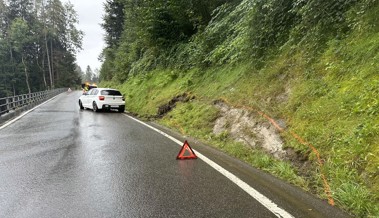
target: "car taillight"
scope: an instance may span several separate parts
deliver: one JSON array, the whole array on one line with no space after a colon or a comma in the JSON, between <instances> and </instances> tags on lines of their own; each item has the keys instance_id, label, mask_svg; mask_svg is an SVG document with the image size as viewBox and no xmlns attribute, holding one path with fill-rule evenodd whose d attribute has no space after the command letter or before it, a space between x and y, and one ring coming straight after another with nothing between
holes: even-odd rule
<instances>
[{"instance_id":1,"label":"car taillight","mask_svg":"<svg viewBox=\"0 0 379 218\"><path fill-rule=\"evenodd\" d=\"M105 99L105 96L99 96L99 100L101 100L101 101Z\"/></svg>"}]
</instances>

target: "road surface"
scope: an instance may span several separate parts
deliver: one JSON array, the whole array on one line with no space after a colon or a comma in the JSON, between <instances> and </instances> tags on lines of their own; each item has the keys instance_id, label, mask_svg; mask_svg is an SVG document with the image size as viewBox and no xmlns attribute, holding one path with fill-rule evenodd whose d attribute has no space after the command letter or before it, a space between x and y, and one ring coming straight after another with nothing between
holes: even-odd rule
<instances>
[{"instance_id":1,"label":"road surface","mask_svg":"<svg viewBox=\"0 0 379 218\"><path fill-rule=\"evenodd\" d=\"M62 94L35 109L16 121L0 128L0 217L156 217L280 217L226 177L217 171L201 159L191 160L175 160L181 146L170 139L124 114L113 112L96 113L89 110L80 110L76 102L81 92L71 92ZM270 200L281 209L293 217L347 217L347 214L310 195L275 178L199 143L190 140L191 146L235 175ZM181 136L161 128L180 140L184 140Z\"/></svg>"}]
</instances>

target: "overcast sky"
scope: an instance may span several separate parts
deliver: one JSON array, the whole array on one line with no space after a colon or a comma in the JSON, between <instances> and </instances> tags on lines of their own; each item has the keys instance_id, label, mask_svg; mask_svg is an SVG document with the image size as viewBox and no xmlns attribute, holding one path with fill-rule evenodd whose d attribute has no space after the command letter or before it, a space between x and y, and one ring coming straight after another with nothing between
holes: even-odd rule
<instances>
[{"instance_id":1,"label":"overcast sky","mask_svg":"<svg viewBox=\"0 0 379 218\"><path fill-rule=\"evenodd\" d=\"M84 73L88 65L90 66L93 71L97 68L100 69L101 63L98 58L104 46L103 36L104 38L104 32L100 25L102 23L103 7L103 3L106 0L71 0L70 1L74 6L74 8L78 15L79 19L79 23L78 28L84 32L83 42L82 47L84 49L77 54L77 63L81 68ZM63 0L62 2L68 2L69 0Z\"/></svg>"}]
</instances>

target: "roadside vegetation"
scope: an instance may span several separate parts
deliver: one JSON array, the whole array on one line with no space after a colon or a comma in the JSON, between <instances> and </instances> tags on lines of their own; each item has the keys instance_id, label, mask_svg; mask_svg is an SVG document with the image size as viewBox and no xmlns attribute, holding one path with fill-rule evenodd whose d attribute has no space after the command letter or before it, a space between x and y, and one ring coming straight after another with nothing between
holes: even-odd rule
<instances>
[{"instance_id":1,"label":"roadside vegetation","mask_svg":"<svg viewBox=\"0 0 379 218\"><path fill-rule=\"evenodd\" d=\"M64 3L59 0L0 0L0 98L8 96L17 95L40 91L62 87L77 87L81 82L81 70L75 63L75 55L81 49L83 33L75 27L78 21L76 12L70 2Z\"/></svg>"},{"instance_id":2,"label":"roadside vegetation","mask_svg":"<svg viewBox=\"0 0 379 218\"><path fill-rule=\"evenodd\" d=\"M204 141L208 144L301 187L323 198L328 199L322 175L326 178L336 205L359 217L379 217L379 211L379 45L379 0L354 1L286 0L252 1L248 0L230 1L215 0L211 1L157 1L138 3L127 0L107 0L103 26L107 33L108 47L103 50L104 62L100 73L101 86L110 86L118 88L125 94L127 110L143 118L150 119ZM212 130L215 122L220 113L214 105L215 101L224 101L232 107L246 107L258 115L263 112L276 120L283 120L286 126L281 134L286 149L294 149L299 156L312 163L305 174L294 162L274 158L261 149L249 147L233 140L228 133L214 134ZM183 93L192 97L187 101L176 103L176 107L159 116L158 109ZM317 154L309 147L295 139L294 132L319 152L322 164L318 162ZM260 122L268 122L263 116Z\"/></svg>"}]
</instances>

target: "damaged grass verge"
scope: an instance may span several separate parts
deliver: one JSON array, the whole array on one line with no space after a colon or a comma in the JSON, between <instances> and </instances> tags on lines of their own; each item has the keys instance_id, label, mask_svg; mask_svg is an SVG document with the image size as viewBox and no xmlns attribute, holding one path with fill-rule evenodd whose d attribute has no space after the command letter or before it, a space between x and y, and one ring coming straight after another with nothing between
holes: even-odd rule
<instances>
[{"instance_id":1,"label":"damaged grass verge","mask_svg":"<svg viewBox=\"0 0 379 218\"><path fill-rule=\"evenodd\" d=\"M180 95L178 95L170 100L167 104L162 105L158 108L157 117L157 118L161 118L172 110L176 107L176 103L179 102L187 102L196 98L192 95L188 93L184 93Z\"/></svg>"},{"instance_id":2,"label":"damaged grass verge","mask_svg":"<svg viewBox=\"0 0 379 218\"><path fill-rule=\"evenodd\" d=\"M290 91L292 98L281 105L276 102L265 103L268 96L272 99L276 99L273 95L267 95L265 87L269 87L273 90L279 90L278 87L272 85L272 80L261 78L249 79L250 77L242 78L240 82L234 84L233 81L238 81L240 68L237 69L221 70L216 77L212 74L197 78L193 71L188 72L172 80L167 80L166 71L158 71L145 76L131 78L126 84L118 84L102 82L102 86L106 86L118 88L125 94L127 110L138 114L140 118L147 119L152 118L156 122L163 124L186 135L199 139L206 144L216 147L230 155L245 161L256 167L267 171L276 176L298 185L322 198L326 198L318 172L320 171L319 167L315 162L315 157L307 146L303 146L289 134L284 133L280 134L285 143L285 147L289 160L280 161L258 148L252 148L242 143L237 143L227 131L222 131L218 134L213 133L213 129L216 119L220 117L220 112L214 105L214 99L227 98L234 104L240 104L260 108L269 111L277 117L284 117L278 106L291 108L298 103L291 102L293 98L299 98L301 103L303 98L298 97L298 93ZM359 217L377 217L379 210L376 191L375 187L366 186L364 182L375 185L375 180L366 177L363 182L358 177L358 172L354 170L349 157L355 152L347 153L339 147L334 148L327 138L321 140L317 137L322 133L313 130L323 130L326 123L308 123L296 118L307 114L304 110L301 114L283 113L290 118L287 128L291 131L296 131L301 136L311 136L311 142L319 148L323 148L321 155L325 160L324 170L329 179L333 196L336 201L337 205L355 214ZM157 114L158 107L169 103L174 97L191 92L197 95L195 99L186 101L176 101L174 106L158 119ZM345 129L338 125L327 125L337 133ZM330 139L338 139L338 135L332 134ZM257 80L260 85L253 89L254 85ZM318 115L313 113L316 119L323 120ZM194 81L190 86L186 85L189 80ZM347 122L342 122L344 126L350 127ZM248 101L247 97L251 98L255 101ZM263 104L255 104L256 100ZM312 129L304 128L311 125ZM303 104L312 108L312 105ZM329 111L328 107L322 107ZM253 96L248 95L255 92ZM272 107L270 111L266 109ZM257 122L262 122L263 118Z\"/></svg>"},{"instance_id":3,"label":"damaged grass verge","mask_svg":"<svg viewBox=\"0 0 379 218\"><path fill-rule=\"evenodd\" d=\"M238 140L242 137L235 134L236 125L242 125L245 121L247 116L252 116L245 111L241 111L235 116L239 119L234 118L226 122L222 125L224 129L215 130L218 120L224 117L223 113L236 113L235 108L224 109L220 108L220 101L211 101L198 98L188 101L176 102L175 106L167 114L156 122L177 130L184 134L198 139L204 143L216 148L257 168L270 173L275 176L302 188L307 191L319 196L320 198L329 200L329 196L325 191L324 185L320 175L321 169L315 160L310 158L311 154L309 151L304 153L297 151L292 148L284 147L282 151L278 152L279 156L274 153L260 144L264 144L262 137L258 135L256 130L260 131L265 128L270 129L270 124L262 118L256 118L248 129L241 127L243 133L245 129L250 135L250 137L242 136L243 138L255 141L257 146L248 143L244 143L245 140ZM351 189L347 182L345 186L337 189L332 189L335 199L339 205L346 209L351 209L344 206L343 202L346 201L348 193L344 194L344 189ZM362 191L363 199L367 195ZM230 112L224 112L221 110L227 110Z\"/></svg>"},{"instance_id":4,"label":"damaged grass verge","mask_svg":"<svg viewBox=\"0 0 379 218\"><path fill-rule=\"evenodd\" d=\"M214 130L216 120L222 116L220 109L215 106L214 103L211 103L193 98L190 100L181 101L171 100L170 102L176 101L174 107L170 107L170 111L164 114L157 122L163 125L179 131L183 134L189 135L198 139L204 143L216 148L257 168L261 169L289 182L306 190L309 191L309 184L302 177L298 175L299 173L288 161L276 158L271 155L264 149L259 146L254 147L236 139L229 130L223 130L220 132L215 133ZM167 105L173 105L171 102ZM172 99L178 99L178 97Z\"/></svg>"}]
</instances>

